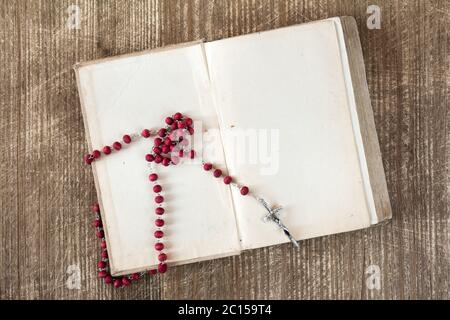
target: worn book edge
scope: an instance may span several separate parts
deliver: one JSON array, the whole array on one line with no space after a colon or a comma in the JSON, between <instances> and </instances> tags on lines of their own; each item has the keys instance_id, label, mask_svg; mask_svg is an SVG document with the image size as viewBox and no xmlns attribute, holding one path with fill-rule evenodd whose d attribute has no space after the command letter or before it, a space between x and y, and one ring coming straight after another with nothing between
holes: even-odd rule
<instances>
[{"instance_id":1,"label":"worn book edge","mask_svg":"<svg viewBox=\"0 0 450 320\"><path fill-rule=\"evenodd\" d=\"M340 17L346 47L348 63L349 63L351 79L356 107L364 154L369 176L368 178L372 191L373 200L375 207L376 217L372 217L371 224L377 224L392 218L392 212L385 175L379 143L366 77L365 67L360 39L355 19L352 17Z\"/></svg>"}]
</instances>

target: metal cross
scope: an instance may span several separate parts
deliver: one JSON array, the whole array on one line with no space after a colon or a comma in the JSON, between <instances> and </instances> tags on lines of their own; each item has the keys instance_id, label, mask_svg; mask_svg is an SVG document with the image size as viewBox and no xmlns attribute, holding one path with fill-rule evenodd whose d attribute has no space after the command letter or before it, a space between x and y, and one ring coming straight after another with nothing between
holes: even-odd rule
<instances>
[{"instance_id":1,"label":"metal cross","mask_svg":"<svg viewBox=\"0 0 450 320\"><path fill-rule=\"evenodd\" d=\"M294 245L294 246L298 248L299 246L297 242L293 237L286 226L283 224L279 216L279 212L284 208L280 206L275 206L271 208L268 204L264 199L258 197L257 199L267 211L267 213L264 218L264 221L271 221L278 225L279 229L280 227L284 233L288 238Z\"/></svg>"}]
</instances>

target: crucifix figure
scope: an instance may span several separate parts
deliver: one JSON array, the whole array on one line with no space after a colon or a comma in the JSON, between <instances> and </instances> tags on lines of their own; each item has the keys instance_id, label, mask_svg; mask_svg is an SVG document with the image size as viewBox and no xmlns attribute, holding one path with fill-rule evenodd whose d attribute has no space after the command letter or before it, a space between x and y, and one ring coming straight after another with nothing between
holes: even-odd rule
<instances>
[{"instance_id":1,"label":"crucifix figure","mask_svg":"<svg viewBox=\"0 0 450 320\"><path fill-rule=\"evenodd\" d=\"M278 206L270 207L266 201L262 198L257 197L257 199L267 211L267 212L264 218L264 221L271 221L278 225L279 229L280 227L284 233L288 238L294 245L294 246L298 248L299 246L297 242L293 237L286 226L283 224L279 216L279 212L284 208L280 206Z\"/></svg>"}]
</instances>

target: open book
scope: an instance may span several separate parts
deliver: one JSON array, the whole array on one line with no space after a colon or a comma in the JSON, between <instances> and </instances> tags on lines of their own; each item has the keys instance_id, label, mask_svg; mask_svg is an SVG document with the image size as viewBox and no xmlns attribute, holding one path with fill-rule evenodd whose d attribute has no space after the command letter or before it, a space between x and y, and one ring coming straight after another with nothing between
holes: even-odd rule
<instances>
[{"instance_id":1,"label":"open book","mask_svg":"<svg viewBox=\"0 0 450 320\"><path fill-rule=\"evenodd\" d=\"M139 132L144 128L162 127L165 117L179 111L195 120L196 135L202 135L202 146L195 146L199 158L214 164L272 204L284 206L279 216L297 240L350 231L368 227L390 218L391 210L367 86L357 27L352 17L330 19L210 42L196 42L79 64L75 67L88 141L90 149L102 147L126 133ZM167 201L164 230L169 266L237 254L243 250L279 244L289 241L277 225L263 220L266 211L254 198L241 196L237 190L206 173L199 163L189 163L157 169L163 184ZM146 138L126 146L127 150L115 153L92 165L109 251L111 274L118 275L154 268L158 263L157 254L154 250L154 208L152 186L148 181L148 164L142 159L154 144Z\"/></svg>"}]
</instances>

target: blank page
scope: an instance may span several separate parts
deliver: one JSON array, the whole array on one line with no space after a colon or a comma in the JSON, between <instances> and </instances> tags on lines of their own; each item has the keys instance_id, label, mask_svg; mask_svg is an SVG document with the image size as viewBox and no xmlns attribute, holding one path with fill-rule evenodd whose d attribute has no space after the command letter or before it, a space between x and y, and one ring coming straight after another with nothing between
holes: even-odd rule
<instances>
[{"instance_id":1,"label":"blank page","mask_svg":"<svg viewBox=\"0 0 450 320\"><path fill-rule=\"evenodd\" d=\"M112 59L97 63L90 63L77 68L80 93L90 145L99 148L121 138L124 133L139 132L144 128L155 128L164 126L164 119L178 111L185 113L194 119L201 119L203 128L217 129L217 120L210 93L208 74L202 44L181 47ZM158 263L154 245L155 218L152 185L148 180L149 168L143 157L153 147L153 139L142 139L125 147L121 150L93 163L94 173L101 205L113 274L121 274L150 268ZM169 264L184 263L239 253L240 247L229 187L216 181L204 173L199 163L193 164L186 163L168 168L156 167L164 190L163 194L167 200L164 231L164 242L168 252ZM223 151L221 143L216 141L216 145L209 148L217 148L218 162L223 162Z\"/></svg>"},{"instance_id":2,"label":"blank page","mask_svg":"<svg viewBox=\"0 0 450 320\"><path fill-rule=\"evenodd\" d=\"M269 203L282 205L281 217L296 239L304 239L363 228L370 226L370 184L363 178L367 174L359 132L345 52L339 18L236 37L205 44L207 60L224 144L227 165L231 175L248 185L253 192L264 197ZM254 198L241 196L238 190L233 190L233 197L243 249L272 245L288 241L279 228L271 222L265 223L261 221L266 211Z\"/></svg>"}]
</instances>

